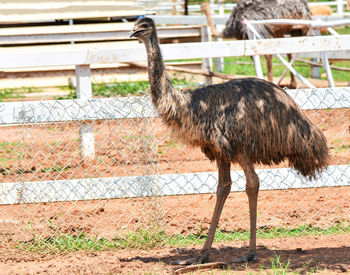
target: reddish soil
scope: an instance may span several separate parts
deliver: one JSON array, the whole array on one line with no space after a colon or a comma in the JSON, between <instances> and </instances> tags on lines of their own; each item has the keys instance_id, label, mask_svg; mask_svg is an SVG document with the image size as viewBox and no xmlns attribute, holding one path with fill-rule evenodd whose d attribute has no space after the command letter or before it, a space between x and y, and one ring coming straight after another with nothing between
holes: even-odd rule
<instances>
[{"instance_id":1,"label":"reddish soil","mask_svg":"<svg viewBox=\"0 0 350 275\"><path fill-rule=\"evenodd\" d=\"M30 254L12 248L20 241L31 242L34 238L39 239L55 236L62 233L73 235L85 233L87 237L115 238L128 232L158 225L169 234L199 234L207 230L215 201L215 194L180 196L105 200L78 202L64 202L0 206L0 273L10 274L45 273L91 273L95 274L116 273L143 274L148 271L157 274L171 273L176 267L174 261L198 253L200 246L192 246L184 249L168 248L146 250L134 250L130 249L98 252L78 252L59 255L44 251L40 254ZM204 158L199 150L185 147L174 142L167 129L162 126L158 119L136 119L130 120L95 122L96 160L83 163L79 156L78 123L1 128L0 143L0 182L13 182L91 177L108 177L134 175L215 171L216 167ZM259 193L258 227L267 228L281 227L292 228L302 225L310 225L325 228L339 224L350 225L350 187L264 191ZM305 272L316 268L323 273L350 272L350 233L337 235L267 239L258 239L260 262L249 265L249 270L259 272L260 265L269 266L271 257L276 253L281 255L284 262L290 258L291 270ZM308 117L325 132L332 155L331 164L350 164L350 109L337 110L307 111ZM229 231L248 228L248 208L246 195L240 192L230 194L224 209L219 229ZM216 243L210 261L227 261L234 256L246 252L247 241ZM233 266L229 268L238 272L247 273L246 266ZM288 163L282 163L279 167L285 167Z\"/></svg>"},{"instance_id":2,"label":"reddish soil","mask_svg":"<svg viewBox=\"0 0 350 275\"><path fill-rule=\"evenodd\" d=\"M89 252L77 252L60 255L56 254L36 255L7 250L5 255L1 257L0 268L2 274L172 274L181 268L174 262L199 254L200 246L193 246L186 248L166 248L147 250L126 249L115 251ZM249 274L271 274L271 258L280 256L280 261L285 267L289 260L288 272L302 274L350 274L350 234L343 235L269 239L258 240L259 261L247 265L229 264L232 257L246 253L248 243L235 241L216 244L211 251L210 262L224 262L228 264L225 270L214 268L185 274ZM261 273L262 269L266 269L267 273Z\"/></svg>"}]
</instances>

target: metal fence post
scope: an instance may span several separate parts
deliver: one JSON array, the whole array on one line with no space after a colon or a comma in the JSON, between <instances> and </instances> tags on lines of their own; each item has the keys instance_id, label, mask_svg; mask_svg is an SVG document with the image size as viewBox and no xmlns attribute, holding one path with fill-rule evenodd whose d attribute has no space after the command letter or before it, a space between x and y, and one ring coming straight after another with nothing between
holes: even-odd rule
<instances>
[{"instance_id":1,"label":"metal fence post","mask_svg":"<svg viewBox=\"0 0 350 275\"><path fill-rule=\"evenodd\" d=\"M335 12L339 15L342 15L344 12L344 7L343 0L337 0L337 12Z\"/></svg>"},{"instance_id":2,"label":"metal fence post","mask_svg":"<svg viewBox=\"0 0 350 275\"><path fill-rule=\"evenodd\" d=\"M86 121L80 123L79 131L80 149L80 154L82 159L87 161L95 159L95 150L94 137L93 122ZM77 98L87 100L92 98L91 72L89 65L76 65L76 86Z\"/></svg>"},{"instance_id":3,"label":"metal fence post","mask_svg":"<svg viewBox=\"0 0 350 275\"><path fill-rule=\"evenodd\" d=\"M213 70L213 63L211 58L206 58L202 59L202 70L209 72L212 72ZM210 31L208 26L202 26L201 29L201 41L204 42L209 42L210 40ZM205 79L206 84L212 84L212 77L208 76L206 76Z\"/></svg>"},{"instance_id":4,"label":"metal fence post","mask_svg":"<svg viewBox=\"0 0 350 275\"><path fill-rule=\"evenodd\" d=\"M262 68L261 64L260 57L259 55L255 55L252 57L253 59L256 73L258 78L263 79L264 79ZM247 32L249 40L256 40L256 37L254 33L248 28Z\"/></svg>"},{"instance_id":5,"label":"metal fence post","mask_svg":"<svg viewBox=\"0 0 350 275\"><path fill-rule=\"evenodd\" d=\"M325 71L327 76L327 79L329 83L330 87L335 87L335 85L332 73L330 67L327 54L326 52L320 52L323 65ZM320 28L318 28L314 30L314 34L319 36L321 35Z\"/></svg>"},{"instance_id":6,"label":"metal fence post","mask_svg":"<svg viewBox=\"0 0 350 275\"><path fill-rule=\"evenodd\" d=\"M220 72L224 72L224 59L223 57L219 57L214 59L215 65L215 67L216 71ZM224 1L222 0L218 0L219 15L223 16L224 14ZM223 31L224 27L223 25L218 25L216 26L218 31L221 32ZM223 41L223 38L216 38L216 41Z\"/></svg>"}]
</instances>

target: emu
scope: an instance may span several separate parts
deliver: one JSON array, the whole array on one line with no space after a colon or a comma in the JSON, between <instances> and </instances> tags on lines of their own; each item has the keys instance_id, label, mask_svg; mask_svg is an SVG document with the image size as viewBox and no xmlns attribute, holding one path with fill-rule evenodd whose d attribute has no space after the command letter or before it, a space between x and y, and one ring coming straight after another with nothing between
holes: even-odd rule
<instances>
[{"instance_id":1,"label":"emu","mask_svg":"<svg viewBox=\"0 0 350 275\"><path fill-rule=\"evenodd\" d=\"M274 84L267 81L255 78L241 78L184 92L180 92L174 88L166 71L160 48L155 25L152 19L145 17L137 20L130 34L131 38L137 38L145 44L148 61L148 73L151 90L151 99L163 122L172 129L172 133L181 141L188 145L200 147L203 153L212 161L216 161L218 169L218 182L216 203L207 238L199 256L180 262L184 264L203 263L209 261L209 251L212 245L214 236L225 201L231 189L230 163L238 163L243 170L246 178L246 192L248 196L250 216L250 240L248 254L236 260L240 262L244 262L257 259L256 242L257 198L258 198L259 180L254 168L254 164L258 163L270 165L279 163L285 160L302 175L309 178L313 178L327 166L328 150L325 138L321 130L312 124L286 92Z\"/></svg>"},{"instance_id":2,"label":"emu","mask_svg":"<svg viewBox=\"0 0 350 275\"><path fill-rule=\"evenodd\" d=\"M209 3L202 3L202 10L207 17L209 26L212 32L215 37L232 38L243 40L247 39L247 30L246 26L243 22L244 19L252 20L275 19L300 19L311 20L310 11L308 5L307 0L240 0L232 11L226 23L224 30L220 34L216 29L212 19ZM278 24L260 24L255 26L258 32L265 38L280 38L288 34L292 36L305 36L309 29L308 27ZM272 55L266 55L267 68L268 72L268 80L272 82L273 80L272 67ZM296 88L297 84L294 76L291 72L290 88ZM291 60L291 55L287 54L289 61Z\"/></svg>"}]
</instances>

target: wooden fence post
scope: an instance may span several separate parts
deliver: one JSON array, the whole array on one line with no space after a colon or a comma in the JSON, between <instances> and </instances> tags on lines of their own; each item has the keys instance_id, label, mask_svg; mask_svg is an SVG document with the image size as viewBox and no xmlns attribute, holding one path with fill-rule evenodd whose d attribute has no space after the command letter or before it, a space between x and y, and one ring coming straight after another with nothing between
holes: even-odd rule
<instances>
[{"instance_id":1,"label":"wooden fence post","mask_svg":"<svg viewBox=\"0 0 350 275\"><path fill-rule=\"evenodd\" d=\"M84 121L80 123L79 131L80 149L80 153L82 160L87 161L93 160L95 157L95 152L93 122ZM89 65L76 65L76 86L77 98L87 100L92 98L91 72Z\"/></svg>"}]
</instances>

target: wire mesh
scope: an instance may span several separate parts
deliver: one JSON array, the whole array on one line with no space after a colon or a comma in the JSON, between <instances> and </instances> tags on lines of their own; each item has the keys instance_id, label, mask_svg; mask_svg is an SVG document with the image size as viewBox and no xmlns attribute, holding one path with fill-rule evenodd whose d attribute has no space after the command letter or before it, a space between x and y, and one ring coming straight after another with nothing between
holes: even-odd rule
<instances>
[{"instance_id":1,"label":"wire mesh","mask_svg":"<svg viewBox=\"0 0 350 275\"><path fill-rule=\"evenodd\" d=\"M155 115L149 99L131 97L105 101L95 98L88 103L77 100L50 102L43 101L34 107L28 103L21 103L19 109L8 103L1 103L0 152L0 247L33 250L43 253L65 250L93 249L98 245L104 249L111 249L115 247L138 247L146 237L156 245L163 244L168 240L164 236L191 236L201 238L208 228L214 206L217 177L216 166L204 157L199 149L186 147L174 140L170 132ZM335 227L348 229L350 218L350 118L349 89L334 89L290 91L312 121L322 129L327 138L332 157L331 167L316 180L309 182L301 178L283 163L275 167L257 166L261 186L258 211L258 226L261 230L277 232L282 229L291 232L297 228L300 235L309 228L325 229ZM232 191L225 205L220 224L220 231L233 232L247 231L249 227L248 204L245 192L245 179L238 166L232 165ZM91 160L82 158L79 136L80 120L86 120L93 125L95 157ZM66 105L75 106L71 111ZM138 241L131 243L131 236Z\"/></svg>"}]
</instances>

